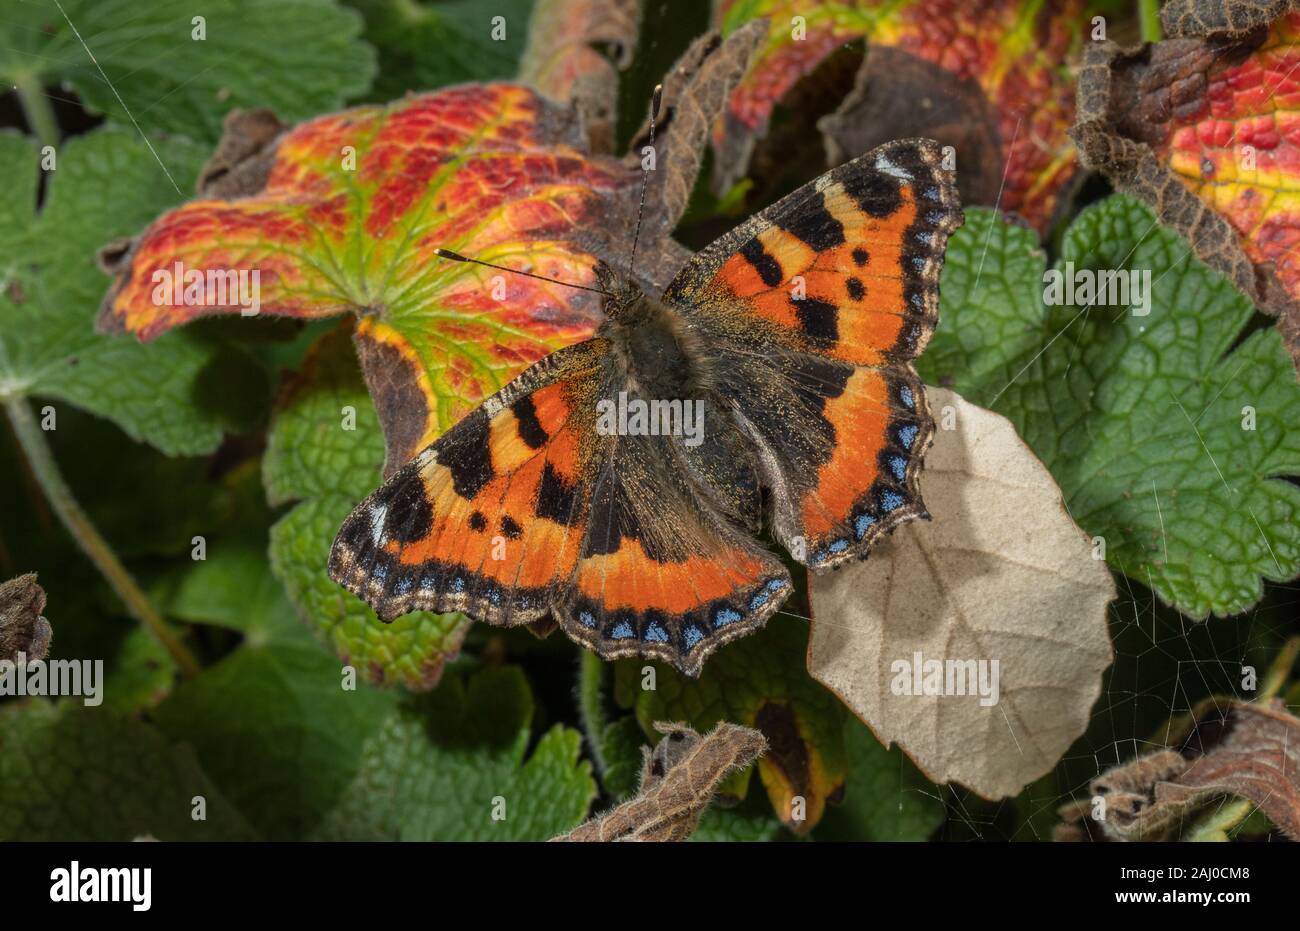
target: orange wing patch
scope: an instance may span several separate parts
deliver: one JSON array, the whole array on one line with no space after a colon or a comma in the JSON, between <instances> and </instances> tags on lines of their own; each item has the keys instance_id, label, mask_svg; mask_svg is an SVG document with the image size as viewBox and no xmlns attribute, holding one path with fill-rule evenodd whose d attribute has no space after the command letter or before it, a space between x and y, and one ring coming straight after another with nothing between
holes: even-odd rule
<instances>
[{"instance_id":1,"label":"orange wing patch","mask_svg":"<svg viewBox=\"0 0 1300 931\"><path fill-rule=\"evenodd\" d=\"M794 333L801 346L856 364L879 365L888 363L909 316L905 294L904 263L909 260L903 245L906 231L916 222L917 206L912 186L903 188L895 211L884 217L871 217L839 182L812 196L786 228L774 223L762 230L722 267L716 280L735 298L744 298L753 313ZM820 249L815 248L793 231L803 229Z\"/></svg>"}]
</instances>

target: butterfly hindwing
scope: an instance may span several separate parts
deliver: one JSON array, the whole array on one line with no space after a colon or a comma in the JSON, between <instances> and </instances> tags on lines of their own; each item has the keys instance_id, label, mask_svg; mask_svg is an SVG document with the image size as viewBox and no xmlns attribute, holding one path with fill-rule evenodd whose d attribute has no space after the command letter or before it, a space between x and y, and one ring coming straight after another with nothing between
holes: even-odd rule
<instances>
[{"instance_id":1,"label":"butterfly hindwing","mask_svg":"<svg viewBox=\"0 0 1300 931\"><path fill-rule=\"evenodd\" d=\"M904 140L884 145L832 171L760 213L698 254L668 287L663 299L686 316L716 353L718 391L760 451L765 483L772 489L775 534L799 561L821 569L865 552L878 537L905 520L926 513L916 488L922 457L934 430L922 386L909 361L923 349L937 323L939 278L947 239L962 219L952 175L941 167L942 150L930 140Z\"/></svg>"},{"instance_id":2,"label":"butterfly hindwing","mask_svg":"<svg viewBox=\"0 0 1300 931\"><path fill-rule=\"evenodd\" d=\"M674 441L661 437L619 436L615 455L606 461L592 485L590 529L571 593L556 609L567 634L607 658L642 654L668 661L689 675L697 675L708 655L718 647L761 626L793 589L783 563L735 528L709 504L699 488L692 487Z\"/></svg>"}]
</instances>

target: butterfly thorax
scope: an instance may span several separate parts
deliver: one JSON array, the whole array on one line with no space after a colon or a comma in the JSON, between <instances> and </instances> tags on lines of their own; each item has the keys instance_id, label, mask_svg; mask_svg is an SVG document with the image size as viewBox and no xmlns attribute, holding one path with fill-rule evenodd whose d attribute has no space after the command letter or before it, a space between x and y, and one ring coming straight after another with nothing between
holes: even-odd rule
<instances>
[{"instance_id":1,"label":"butterfly thorax","mask_svg":"<svg viewBox=\"0 0 1300 931\"><path fill-rule=\"evenodd\" d=\"M629 390L646 399L681 400L702 399L708 392L711 382L707 357L699 345L699 338L679 314L658 300L643 293L635 285L623 282L605 303L606 322L601 334L610 339Z\"/></svg>"}]
</instances>

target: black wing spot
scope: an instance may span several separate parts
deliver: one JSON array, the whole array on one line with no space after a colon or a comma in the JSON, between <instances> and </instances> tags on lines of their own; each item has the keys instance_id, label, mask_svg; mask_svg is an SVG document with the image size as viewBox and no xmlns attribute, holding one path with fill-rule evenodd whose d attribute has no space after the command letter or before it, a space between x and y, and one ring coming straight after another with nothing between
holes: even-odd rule
<instances>
[{"instance_id":1,"label":"black wing spot","mask_svg":"<svg viewBox=\"0 0 1300 931\"><path fill-rule=\"evenodd\" d=\"M805 334L811 337L833 341L838 340L837 308L833 304L814 298L806 298L796 301L792 299L798 321Z\"/></svg>"},{"instance_id":2,"label":"black wing spot","mask_svg":"<svg viewBox=\"0 0 1300 931\"><path fill-rule=\"evenodd\" d=\"M766 286L773 287L779 285L782 280L782 272L780 264L767 252L762 244L757 238L753 238L740 248L739 254L752 265Z\"/></svg>"},{"instance_id":3,"label":"black wing spot","mask_svg":"<svg viewBox=\"0 0 1300 931\"><path fill-rule=\"evenodd\" d=\"M538 492L537 515L565 526L571 526L578 519L577 506L577 489L557 473L551 464L547 463L544 468Z\"/></svg>"},{"instance_id":4,"label":"black wing spot","mask_svg":"<svg viewBox=\"0 0 1300 931\"><path fill-rule=\"evenodd\" d=\"M384 534L399 543L407 543L427 537L431 530L433 518L432 509L425 495L423 482L419 480L418 475L412 475L407 479L396 483L391 497L385 502Z\"/></svg>"},{"instance_id":5,"label":"black wing spot","mask_svg":"<svg viewBox=\"0 0 1300 931\"><path fill-rule=\"evenodd\" d=\"M846 289L851 299L855 301L861 301L865 295L865 288L862 282L855 277L850 277L846 283Z\"/></svg>"},{"instance_id":6,"label":"black wing spot","mask_svg":"<svg viewBox=\"0 0 1300 931\"><path fill-rule=\"evenodd\" d=\"M437 461L451 471L455 490L463 499L473 499L478 493L494 476L489 445L488 417L480 407L445 434L438 444Z\"/></svg>"},{"instance_id":7,"label":"black wing spot","mask_svg":"<svg viewBox=\"0 0 1300 931\"><path fill-rule=\"evenodd\" d=\"M517 539L522 533L522 528L510 515L504 515L501 520L501 530L504 535L511 539Z\"/></svg>"},{"instance_id":8,"label":"black wing spot","mask_svg":"<svg viewBox=\"0 0 1300 931\"><path fill-rule=\"evenodd\" d=\"M902 194L897 184L886 176L874 170L867 170L860 173L846 177L843 182L844 188L855 201L861 210L869 216L880 219L889 217L898 210L902 202Z\"/></svg>"},{"instance_id":9,"label":"black wing spot","mask_svg":"<svg viewBox=\"0 0 1300 931\"><path fill-rule=\"evenodd\" d=\"M819 193L808 201L794 208L787 215L774 218L777 225L799 238L819 253L845 244L844 226L826 208L823 195Z\"/></svg>"},{"instance_id":10,"label":"black wing spot","mask_svg":"<svg viewBox=\"0 0 1300 931\"><path fill-rule=\"evenodd\" d=\"M475 531L482 532L487 526L487 521L484 515L478 511L474 511L471 515L468 522L470 527Z\"/></svg>"},{"instance_id":11,"label":"black wing spot","mask_svg":"<svg viewBox=\"0 0 1300 931\"><path fill-rule=\"evenodd\" d=\"M517 400L511 405L511 409L518 421L518 432L521 439L532 449L539 449L548 441L549 437L537 417L535 407L531 395L525 395Z\"/></svg>"},{"instance_id":12,"label":"black wing spot","mask_svg":"<svg viewBox=\"0 0 1300 931\"><path fill-rule=\"evenodd\" d=\"M855 264L859 267L865 266L870 257L868 251L860 246L852 250L852 258Z\"/></svg>"}]
</instances>

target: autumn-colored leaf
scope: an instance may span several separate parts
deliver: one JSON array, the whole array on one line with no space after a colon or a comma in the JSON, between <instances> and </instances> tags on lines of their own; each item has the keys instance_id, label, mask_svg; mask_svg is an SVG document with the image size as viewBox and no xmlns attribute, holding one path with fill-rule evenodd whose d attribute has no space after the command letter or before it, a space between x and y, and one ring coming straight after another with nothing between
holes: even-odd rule
<instances>
[{"instance_id":1,"label":"autumn-colored leaf","mask_svg":"<svg viewBox=\"0 0 1300 931\"><path fill-rule=\"evenodd\" d=\"M1261 4L1222 0L1218 3L1179 4L1165 19L1181 37L1128 50L1106 42L1091 45L1079 83L1079 122L1072 131L1085 164L1104 171L1118 188L1149 202L1162 222L1185 234L1195 255L1230 278L1265 311L1279 316L1282 337L1300 366L1300 139L1294 128L1300 102L1300 2ZM1261 16L1284 6L1288 9L1271 22ZM1195 27L1217 31L1192 36Z\"/></svg>"},{"instance_id":2,"label":"autumn-colored leaf","mask_svg":"<svg viewBox=\"0 0 1300 931\"><path fill-rule=\"evenodd\" d=\"M754 140L765 133L777 105L843 45L865 39L866 55L854 87L835 113L819 122L832 162L844 161L884 141L902 136L925 135L954 147L964 203L993 205L1018 214L1043 233L1049 229L1077 168L1067 131L1075 111L1067 61L1078 42L1083 0L1046 4L1032 0L909 0L838 0L812 4L783 0L733 0L719 6L724 35L754 17L768 17L768 38L750 71L731 96L725 120L716 127L714 140L725 172L717 179L723 190L745 174ZM817 102L800 100L801 110Z\"/></svg>"},{"instance_id":3,"label":"autumn-colored leaf","mask_svg":"<svg viewBox=\"0 0 1300 931\"><path fill-rule=\"evenodd\" d=\"M361 316L355 332L358 353L388 441L388 467L395 468L525 367L555 349L591 335L599 319L598 298L589 292L436 258L437 247L576 284L592 284L592 268L611 237L621 245L638 172L587 155L574 113L518 85L466 85L381 106L363 107L315 119L270 140L237 160L253 190L226 187L227 198L202 197L160 217L116 263L117 278L101 309L100 328L131 331L144 341L203 315L218 313L316 318L352 311ZM223 294L213 273L231 271ZM194 287L176 272L202 276Z\"/></svg>"}]
</instances>

